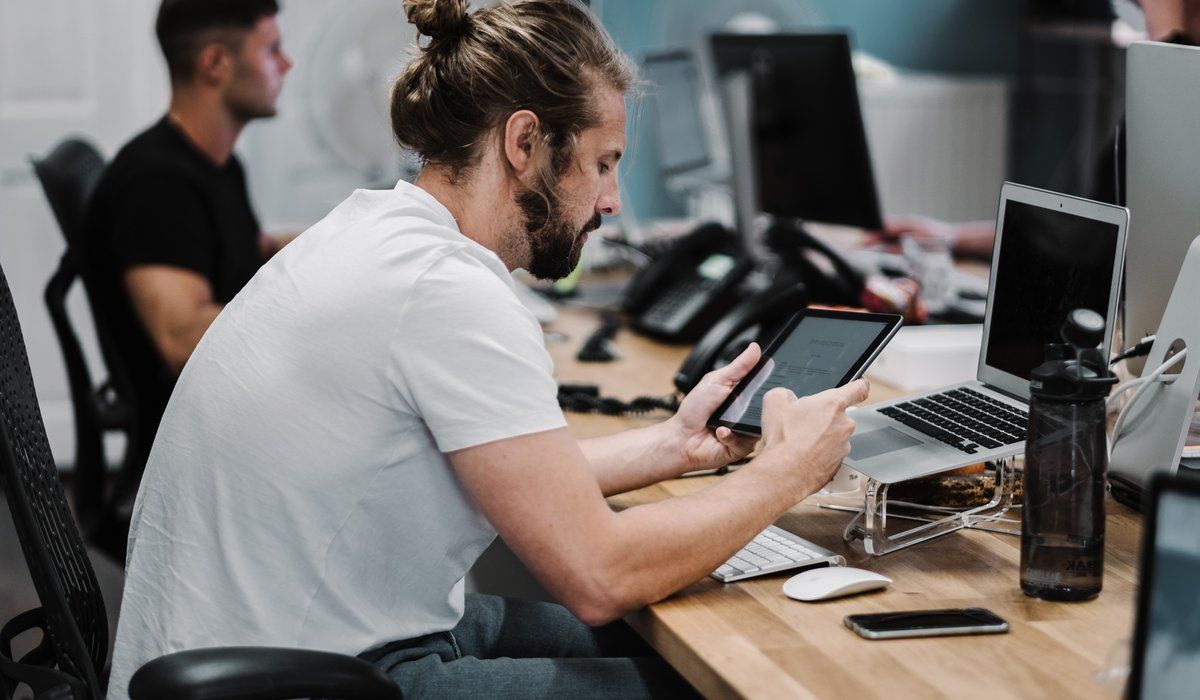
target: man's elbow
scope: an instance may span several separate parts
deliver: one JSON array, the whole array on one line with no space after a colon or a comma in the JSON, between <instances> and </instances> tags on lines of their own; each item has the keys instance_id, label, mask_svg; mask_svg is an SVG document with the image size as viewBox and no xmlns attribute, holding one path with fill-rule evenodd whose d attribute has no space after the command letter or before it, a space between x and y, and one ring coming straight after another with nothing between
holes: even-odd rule
<instances>
[{"instance_id":1,"label":"man's elbow","mask_svg":"<svg viewBox=\"0 0 1200 700\"><path fill-rule=\"evenodd\" d=\"M567 609L579 620L590 627L599 627L621 618L626 611L620 607L608 602L596 601L582 601L577 603L567 604Z\"/></svg>"},{"instance_id":2,"label":"man's elbow","mask_svg":"<svg viewBox=\"0 0 1200 700\"><path fill-rule=\"evenodd\" d=\"M194 350L194 345L174 339L166 339L156 343L160 356L168 370L175 376L179 376Z\"/></svg>"},{"instance_id":3,"label":"man's elbow","mask_svg":"<svg viewBox=\"0 0 1200 700\"><path fill-rule=\"evenodd\" d=\"M592 579L586 583L574 586L569 594L562 597L561 602L575 617L588 626L593 627L604 625L619 619L626 614L640 607L642 603L636 602L632 596L623 591L619 583L607 583L599 579Z\"/></svg>"}]
</instances>

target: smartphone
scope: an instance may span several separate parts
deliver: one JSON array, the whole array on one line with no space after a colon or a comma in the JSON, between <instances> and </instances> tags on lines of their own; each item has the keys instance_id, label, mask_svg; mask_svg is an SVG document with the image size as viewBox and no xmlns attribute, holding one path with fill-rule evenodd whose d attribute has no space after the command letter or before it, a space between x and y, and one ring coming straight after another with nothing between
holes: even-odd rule
<instances>
[{"instance_id":1,"label":"smartphone","mask_svg":"<svg viewBox=\"0 0 1200 700\"><path fill-rule=\"evenodd\" d=\"M762 398L771 389L780 386L790 388L799 398L843 385L861 376L903 323L900 315L817 309L806 309L795 314L764 351L758 363L734 388L726 400L714 413L707 423L710 428L727 427L735 432L753 436L761 435Z\"/></svg>"},{"instance_id":2,"label":"smartphone","mask_svg":"<svg viewBox=\"0 0 1200 700\"><path fill-rule=\"evenodd\" d=\"M942 636L1003 633L1009 630L1009 624L991 611L981 608L948 609L848 615L844 619L845 625L860 636L869 639L882 639L933 636Z\"/></svg>"}]
</instances>

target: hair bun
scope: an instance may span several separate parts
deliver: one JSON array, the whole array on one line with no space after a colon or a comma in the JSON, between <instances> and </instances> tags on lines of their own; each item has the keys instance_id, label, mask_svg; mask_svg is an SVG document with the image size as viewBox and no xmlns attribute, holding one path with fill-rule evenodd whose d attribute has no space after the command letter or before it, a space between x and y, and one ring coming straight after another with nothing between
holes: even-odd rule
<instances>
[{"instance_id":1,"label":"hair bun","mask_svg":"<svg viewBox=\"0 0 1200 700\"><path fill-rule=\"evenodd\" d=\"M408 20L415 25L419 32L434 39L460 34L467 27L469 0L404 0L403 4Z\"/></svg>"}]
</instances>

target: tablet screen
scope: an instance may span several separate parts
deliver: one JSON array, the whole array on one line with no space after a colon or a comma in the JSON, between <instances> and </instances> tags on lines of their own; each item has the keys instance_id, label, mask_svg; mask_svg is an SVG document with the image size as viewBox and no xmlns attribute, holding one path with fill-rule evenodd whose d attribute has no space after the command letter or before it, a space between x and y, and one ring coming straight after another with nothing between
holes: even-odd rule
<instances>
[{"instance_id":1,"label":"tablet screen","mask_svg":"<svg viewBox=\"0 0 1200 700\"><path fill-rule=\"evenodd\" d=\"M842 312L808 311L788 325L764 355L759 364L736 388L712 422L746 432L761 433L762 398L770 389L781 386L790 389L798 396L808 396L846 383L859 375L899 324L899 316Z\"/></svg>"}]
</instances>

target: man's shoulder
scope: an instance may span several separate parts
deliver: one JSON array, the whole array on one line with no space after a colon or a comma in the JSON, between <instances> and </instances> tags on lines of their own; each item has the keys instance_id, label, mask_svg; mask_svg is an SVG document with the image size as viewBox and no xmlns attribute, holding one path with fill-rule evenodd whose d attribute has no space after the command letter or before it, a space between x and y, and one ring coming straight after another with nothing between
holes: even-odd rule
<instances>
[{"instance_id":1,"label":"man's shoulder","mask_svg":"<svg viewBox=\"0 0 1200 700\"><path fill-rule=\"evenodd\" d=\"M202 185L203 174L188 151L180 146L164 124L160 121L134 137L122 147L106 169L104 178L112 186L126 185L132 182L153 182L161 186L182 185Z\"/></svg>"},{"instance_id":2,"label":"man's shoulder","mask_svg":"<svg viewBox=\"0 0 1200 700\"><path fill-rule=\"evenodd\" d=\"M448 211L435 209L427 202L400 192L388 190L357 190L313 228L336 234L353 231L352 240L364 251L371 251L383 266L404 265L411 281L426 278L455 278L460 275L501 280L509 274L496 254L462 233ZM337 246L344 248L349 241L344 238L335 238Z\"/></svg>"}]
</instances>

